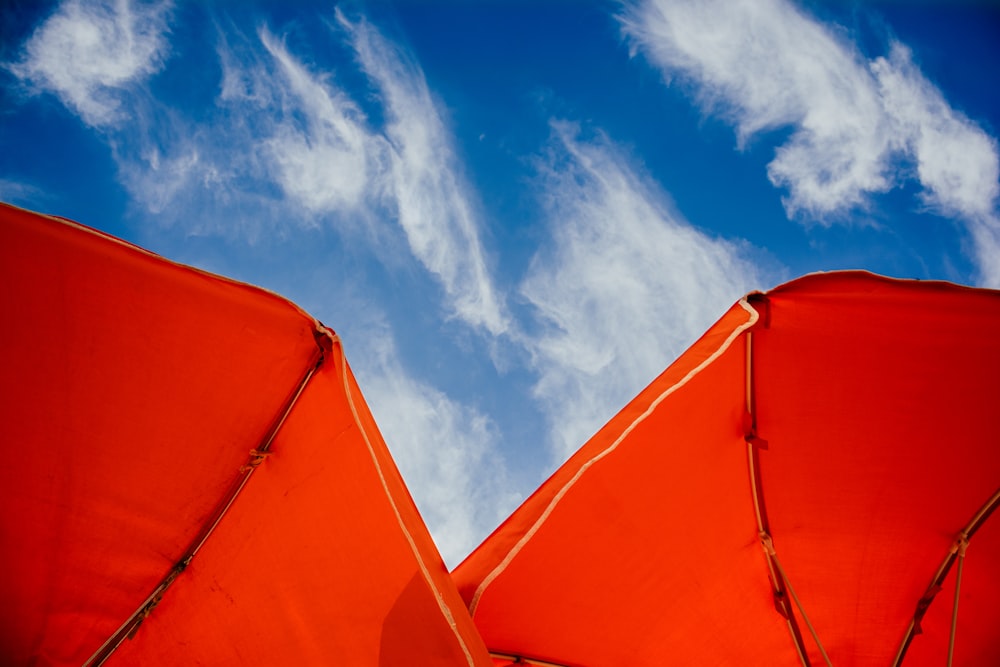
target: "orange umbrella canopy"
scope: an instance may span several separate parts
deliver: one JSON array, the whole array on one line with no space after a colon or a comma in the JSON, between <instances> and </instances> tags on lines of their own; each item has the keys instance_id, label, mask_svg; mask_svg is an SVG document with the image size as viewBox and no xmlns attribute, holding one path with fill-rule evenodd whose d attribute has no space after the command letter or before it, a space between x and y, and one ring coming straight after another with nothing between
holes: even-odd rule
<instances>
[{"instance_id":1,"label":"orange umbrella canopy","mask_svg":"<svg viewBox=\"0 0 1000 667\"><path fill-rule=\"evenodd\" d=\"M0 304L2 308L0 402L5 429L0 484L5 500L0 517L0 663L7 665L223 665L228 664L489 665L490 659L385 447L333 333L287 301L262 290L183 267L79 225L0 205Z\"/></svg>"},{"instance_id":2,"label":"orange umbrella canopy","mask_svg":"<svg viewBox=\"0 0 1000 667\"><path fill-rule=\"evenodd\" d=\"M742 300L566 463L449 577L367 409L335 334L280 296L176 264L75 223L0 205L0 331L4 510L0 511L0 663L16 665L143 664L543 665L782 664L886 665L1000 664L1000 523L992 512L1000 501L1000 443L995 432L1000 393L1000 293L940 283L893 280L858 272L812 275Z\"/></svg>"},{"instance_id":3,"label":"orange umbrella canopy","mask_svg":"<svg viewBox=\"0 0 1000 667\"><path fill-rule=\"evenodd\" d=\"M1000 500L1000 335L1000 293L940 283L892 280L857 271L809 276L740 301L698 341L570 459L452 574L489 648L509 658L563 665L747 664L945 665L951 649L955 665L1000 665L1000 520L989 518Z\"/></svg>"}]
</instances>

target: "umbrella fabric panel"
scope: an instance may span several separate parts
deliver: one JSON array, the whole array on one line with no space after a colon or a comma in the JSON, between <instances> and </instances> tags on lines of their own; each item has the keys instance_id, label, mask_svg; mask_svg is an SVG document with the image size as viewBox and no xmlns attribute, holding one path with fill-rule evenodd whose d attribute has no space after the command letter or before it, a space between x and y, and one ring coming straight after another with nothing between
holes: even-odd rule
<instances>
[{"instance_id":1,"label":"umbrella fabric panel","mask_svg":"<svg viewBox=\"0 0 1000 667\"><path fill-rule=\"evenodd\" d=\"M767 309L765 329L754 332L753 362L758 434L769 443L760 456L763 493L775 547L834 665L882 665L891 664L919 600L960 531L1000 485L1000 455L994 435L1000 373L1000 300L997 293L948 285L888 280L865 274L836 274L804 278L771 293L760 307ZM978 557L1000 564L1000 553L985 554L980 547ZM982 617L985 610L968 607L969 615ZM823 661L819 651L812 649L813 662ZM939 598L932 605L951 605Z\"/></svg>"},{"instance_id":2,"label":"umbrella fabric panel","mask_svg":"<svg viewBox=\"0 0 1000 667\"><path fill-rule=\"evenodd\" d=\"M725 318L581 449L453 573L491 650L568 665L745 662L800 664L795 636L811 664L826 660L807 626L811 624L834 665L891 664L903 644L921 599L953 549L959 534L1000 488L1000 454L992 430L1000 388L1000 293L945 284L887 279L859 271L808 276L749 299L759 318L751 329L723 325ZM987 664L998 651L996 597L1000 573L995 520L986 518L970 541L954 655L965 664ZM940 664L947 651L956 567L951 567L904 659L903 665ZM722 332L736 332L741 338L681 388L655 405L667 378L681 376L707 359L703 343ZM769 560L754 542L761 528L777 558ZM652 407L643 427L624 427ZM730 456L730 450L742 452L743 472ZM682 446L697 441L701 459ZM789 609L793 623L786 623L777 608ZM656 563L642 563L642 554L655 554ZM689 556L707 546L700 563ZM624 439L607 454L608 444L624 434Z\"/></svg>"},{"instance_id":3,"label":"umbrella fabric panel","mask_svg":"<svg viewBox=\"0 0 1000 667\"><path fill-rule=\"evenodd\" d=\"M5 324L0 330L5 370L0 379L5 434L0 483L6 494L0 525L5 567L0 575L0 661L4 664L82 664L132 627L131 618L144 620L109 661L120 664L245 664L254 654L272 664L343 661L349 664L489 664L489 657L388 453L332 333L289 302L265 291L182 266L77 224L2 205L0 212L0 302ZM148 616L137 614L160 583L174 577ZM277 453L259 457L250 451L274 444Z\"/></svg>"},{"instance_id":4,"label":"umbrella fabric panel","mask_svg":"<svg viewBox=\"0 0 1000 667\"><path fill-rule=\"evenodd\" d=\"M564 665L660 665L666 660L683 664L733 664L754 656L769 656L777 663L797 660L785 621L774 610L766 566L757 537L747 475L747 447L745 443L745 347L737 336L752 315L740 304L694 347L694 354L660 377L594 438L610 445L596 453L586 444L592 458L575 469L581 474L567 486L542 485L551 505L508 559L482 577L472 598L475 620L491 650ZM454 574L466 588L482 557L477 551Z\"/></svg>"},{"instance_id":5,"label":"umbrella fabric panel","mask_svg":"<svg viewBox=\"0 0 1000 667\"><path fill-rule=\"evenodd\" d=\"M490 665L486 651L374 426L359 413L368 412L341 355L335 351L307 386L273 444L271 455L262 463L217 530L130 641L125 641L107 664L196 665L350 664L355 665Z\"/></svg>"},{"instance_id":6,"label":"umbrella fabric panel","mask_svg":"<svg viewBox=\"0 0 1000 667\"><path fill-rule=\"evenodd\" d=\"M313 320L280 297L183 267L79 225L0 205L0 343L4 369L0 376L0 409L5 429L0 483L5 495L0 527L5 562L0 577L0 654L5 664L81 664L133 612L184 552L214 510L318 351Z\"/></svg>"},{"instance_id":7,"label":"umbrella fabric panel","mask_svg":"<svg viewBox=\"0 0 1000 667\"><path fill-rule=\"evenodd\" d=\"M682 356L653 381L650 387L631 401L606 425L563 464L451 573L465 602L472 607L473 599L484 580L515 548L518 542L528 534L561 489L568 488L572 480L599 460L601 453L611 447L629 425L643 416L664 390L682 384L686 376L694 372L727 344L735 329L750 325L751 314L741 307L734 306Z\"/></svg>"}]
</instances>

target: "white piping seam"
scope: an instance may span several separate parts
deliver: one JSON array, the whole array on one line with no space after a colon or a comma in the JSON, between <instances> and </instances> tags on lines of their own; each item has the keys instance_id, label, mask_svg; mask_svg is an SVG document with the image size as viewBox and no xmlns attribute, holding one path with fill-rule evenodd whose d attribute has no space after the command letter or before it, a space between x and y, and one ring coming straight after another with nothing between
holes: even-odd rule
<instances>
[{"instance_id":1,"label":"white piping seam","mask_svg":"<svg viewBox=\"0 0 1000 667\"><path fill-rule=\"evenodd\" d=\"M746 353L745 388L746 410L748 415L753 415L754 408L753 404L752 367L752 331L747 333L746 340Z\"/></svg>"},{"instance_id":2,"label":"white piping seam","mask_svg":"<svg viewBox=\"0 0 1000 667\"><path fill-rule=\"evenodd\" d=\"M482 595L495 579L500 576L526 544L537 532L572 486L577 482L590 467L614 451L639 424L651 415L663 400L681 388L723 354L742 333L754 325L759 320L759 314L749 303L745 295L737 303L749 313L749 320L735 328L715 352L686 374L683 378L660 394L641 415L634 420L613 443L583 464L572 477L553 497L542 513L531 527L511 549L501 562L485 577L476 590L469 605L470 613L474 618Z\"/></svg>"},{"instance_id":3,"label":"white piping seam","mask_svg":"<svg viewBox=\"0 0 1000 667\"><path fill-rule=\"evenodd\" d=\"M405 537L418 564L424 579L434 594L440 610L451 628L465 656L470 667L474 667L475 661L460 632L454 617L443 596L435 584L415 542L403 519L389 488L387 482L368 435L360 419L353 399L348 380L346 359L338 336L334 336L334 345L338 352L338 361L342 368L342 379L345 392L355 423L362 436L377 472L384 492L393 510L399 526Z\"/></svg>"}]
</instances>

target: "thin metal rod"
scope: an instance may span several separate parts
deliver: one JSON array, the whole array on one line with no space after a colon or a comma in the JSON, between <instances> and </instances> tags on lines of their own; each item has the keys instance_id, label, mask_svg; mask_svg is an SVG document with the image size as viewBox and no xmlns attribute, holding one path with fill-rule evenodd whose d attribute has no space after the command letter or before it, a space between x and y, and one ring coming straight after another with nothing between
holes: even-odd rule
<instances>
[{"instance_id":1,"label":"thin metal rod","mask_svg":"<svg viewBox=\"0 0 1000 667\"><path fill-rule=\"evenodd\" d=\"M957 555L958 561L954 598L954 602L949 641L948 657L947 666L952 667L958 615L959 602L963 569L965 560L965 556L968 545L968 540L963 537L959 539Z\"/></svg>"},{"instance_id":2,"label":"thin metal rod","mask_svg":"<svg viewBox=\"0 0 1000 667\"><path fill-rule=\"evenodd\" d=\"M910 645L929 606L935 598L957 557L958 551L954 545L963 540L967 543L978 530L1000 505L1000 488L998 488L990 498L977 511L959 534L959 538L951 547L936 572L922 597L918 600L916 609L904 635L892 667L899 667Z\"/></svg>"},{"instance_id":3,"label":"thin metal rod","mask_svg":"<svg viewBox=\"0 0 1000 667\"><path fill-rule=\"evenodd\" d=\"M807 614L789 578L776 554L771 537L766 534L762 534L761 539L768 554L773 560L796 606L799 610L805 623L811 634L824 660L828 667L832 667L831 662L820 640L817 632Z\"/></svg>"},{"instance_id":4,"label":"thin metal rod","mask_svg":"<svg viewBox=\"0 0 1000 667\"><path fill-rule=\"evenodd\" d=\"M314 356L314 361L297 386L296 390L287 401L282 412L258 447L250 451L251 459L256 461L245 466L241 469L244 474L235 491L230 494L226 503L217 511L213 521L203 533L200 539L190 553L191 559L197 554L214 531L254 472L257 468L260 461L270 452L270 448L278 433L309 382L322 363L323 359L322 350Z\"/></svg>"},{"instance_id":5,"label":"thin metal rod","mask_svg":"<svg viewBox=\"0 0 1000 667\"><path fill-rule=\"evenodd\" d=\"M752 331L747 331L745 335L746 345L745 368L745 401L749 422L746 426L749 430L745 438L747 445L747 461L753 506L758 535L768 535L770 530L764 501L760 470L758 446L761 442L756 433L757 425L756 419L753 374L753 342ZM785 578L777 568L776 559L765 550L765 560L776 606L785 618L791 638L803 667L810 667L810 661L792 607L788 603L786 593Z\"/></svg>"}]
</instances>

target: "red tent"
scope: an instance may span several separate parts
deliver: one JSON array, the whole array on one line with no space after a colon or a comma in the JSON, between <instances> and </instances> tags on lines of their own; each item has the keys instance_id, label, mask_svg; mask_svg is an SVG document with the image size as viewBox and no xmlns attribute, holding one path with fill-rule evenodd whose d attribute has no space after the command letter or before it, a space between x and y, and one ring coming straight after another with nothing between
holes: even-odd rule
<instances>
[{"instance_id":1,"label":"red tent","mask_svg":"<svg viewBox=\"0 0 1000 667\"><path fill-rule=\"evenodd\" d=\"M858 272L812 275L743 299L544 484L449 577L382 441L333 333L279 296L170 262L81 225L0 205L1 409L6 428L0 479L6 502L0 516L0 663L16 665L219 664L480 665L498 664L614 665L729 664L939 665L1000 663L1000 526L990 515L1000 500L1000 442L992 428L1000 411L1000 293L940 283L892 280Z\"/></svg>"}]
</instances>

